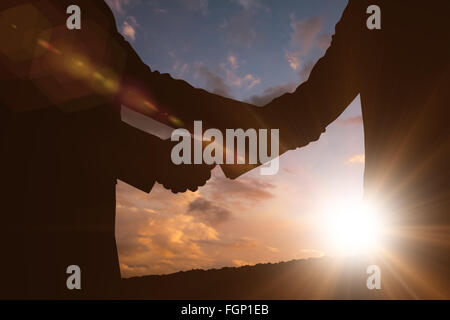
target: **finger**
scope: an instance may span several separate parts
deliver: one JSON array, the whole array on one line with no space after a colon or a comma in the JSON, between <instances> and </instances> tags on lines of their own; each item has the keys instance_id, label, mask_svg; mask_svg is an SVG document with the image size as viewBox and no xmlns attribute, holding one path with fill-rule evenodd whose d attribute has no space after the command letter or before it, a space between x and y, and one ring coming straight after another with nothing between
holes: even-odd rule
<instances>
[{"instance_id":1,"label":"finger","mask_svg":"<svg viewBox=\"0 0 450 320\"><path fill-rule=\"evenodd\" d=\"M198 186L192 186L188 188L190 191L195 192L198 190Z\"/></svg>"}]
</instances>

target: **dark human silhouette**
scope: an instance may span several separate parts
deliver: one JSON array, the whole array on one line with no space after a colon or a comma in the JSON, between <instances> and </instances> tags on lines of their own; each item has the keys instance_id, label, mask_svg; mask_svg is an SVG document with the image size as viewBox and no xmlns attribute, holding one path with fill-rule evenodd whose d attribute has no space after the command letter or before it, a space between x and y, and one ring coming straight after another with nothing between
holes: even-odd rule
<instances>
[{"instance_id":1,"label":"dark human silhouette","mask_svg":"<svg viewBox=\"0 0 450 320\"><path fill-rule=\"evenodd\" d=\"M4 298L105 298L117 296L120 274L115 238L115 189L117 178L148 193L156 181L174 192L194 191L209 179L212 166L200 165L173 165L169 154L174 143L147 134L121 121L120 106L125 104L132 108L155 111L138 86L144 75L157 82L162 76L145 66L130 46L118 33L112 12L103 1L68 1L64 0L26 1L1 1L0 8L0 118L1 221L0 244L1 259L0 270L0 296ZM69 30L66 26L66 8L74 3L82 8L82 30ZM81 290L69 290L65 281L70 275L66 271L71 264L81 268ZM167 118L167 113L160 111L161 115Z\"/></svg>"},{"instance_id":2,"label":"dark human silhouette","mask_svg":"<svg viewBox=\"0 0 450 320\"><path fill-rule=\"evenodd\" d=\"M360 94L364 127L365 159L364 187L366 200L376 205L389 221L392 229L387 245L411 270L399 270L399 276L423 270L420 275L428 285L412 290L419 297L433 292L435 297L450 297L450 284L448 273L450 266L450 139L449 110L450 92L448 88L450 81L450 23L447 16L450 9L448 0L436 0L425 4L421 1L350 0L338 24L329 49L314 67L308 79L293 92L282 95L261 108L219 97L206 92L194 96L180 108L176 97L165 99L164 90L157 90L162 94L154 96L155 105L167 104L173 114L189 128L194 120L203 120L203 128L276 128L280 129L280 154L304 146L318 139L328 125L335 120L356 97ZM377 4L381 10L381 30L367 28L367 7ZM258 165L222 165L225 175L234 179ZM192 89L188 84L180 81L172 87L168 76L164 86L174 88L184 96Z\"/></svg>"},{"instance_id":3,"label":"dark human silhouette","mask_svg":"<svg viewBox=\"0 0 450 320\"><path fill-rule=\"evenodd\" d=\"M308 79L293 92L282 95L262 108L234 105L220 111L216 108L215 113L221 117L214 119L201 110L194 117L202 120L202 112L210 125L222 128L280 128L280 153L303 146L318 139L328 125L335 120L359 94L361 99L364 129L365 159L364 187L366 200L377 205L390 222L393 232L389 237L389 247L410 270L399 270L399 276L423 270L417 274L427 285L415 292L419 298L423 292L434 292L435 297L450 297L450 283L448 275L450 268L450 167L450 113L449 109L450 93L450 23L448 17L450 2L445 0L424 1L350 0L336 28L331 45L324 56L314 67ZM370 30L367 26L367 8L371 5L378 5L381 10L381 29ZM227 176L234 178L256 166L224 166ZM232 115L239 115L239 119L234 119Z\"/></svg>"},{"instance_id":4,"label":"dark human silhouette","mask_svg":"<svg viewBox=\"0 0 450 320\"><path fill-rule=\"evenodd\" d=\"M103 1L17 0L0 3L0 96L2 232L0 238L2 295L8 297L104 297L115 290L116 280L120 277L114 238L115 182L119 179L148 192L155 180L179 192L202 184L207 176L201 169L186 168L185 174L170 174L185 169L172 167L167 159L168 144L124 124L120 119L120 104L124 105L169 125L191 129L194 120L203 120L203 128L279 128L282 153L314 142L357 96L361 96L366 150L365 195L382 207L404 238L394 234L391 247L404 256L412 270L426 270L416 276L429 280L432 296L449 297L449 151L449 38L449 0L436 0L425 4L421 1L351 0L337 25L331 46L314 68L308 80L293 93L283 95L261 108L196 89L187 83L150 70L117 31L112 13ZM83 291L69 291L66 287L66 266L78 264L82 268ZM82 9L82 30L66 30L66 7L77 3ZM382 9L382 30L370 30L366 27L367 7L375 4ZM222 167L228 177L235 178L256 166L234 165Z\"/></svg>"}]
</instances>

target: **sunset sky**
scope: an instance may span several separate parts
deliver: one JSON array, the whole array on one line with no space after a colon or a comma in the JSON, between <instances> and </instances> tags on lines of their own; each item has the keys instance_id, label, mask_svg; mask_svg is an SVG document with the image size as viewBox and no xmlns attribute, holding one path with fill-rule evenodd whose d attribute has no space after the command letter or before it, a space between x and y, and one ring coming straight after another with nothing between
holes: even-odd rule
<instances>
[{"instance_id":1,"label":"sunset sky","mask_svg":"<svg viewBox=\"0 0 450 320\"><path fill-rule=\"evenodd\" d=\"M214 268L279 261L338 254L323 226L323 213L333 207L338 200L356 201L362 198L362 180L364 165L364 147L359 96L318 141L302 149L290 152L281 157L279 174L272 176L261 176L258 169L234 181L226 179L220 169L216 168L209 183L198 191L174 195L157 184L149 195L119 181L117 191L117 224L116 231L122 274L126 277L137 275L168 273L195 268ZM115 14L118 28L152 70L163 72L215 93L261 105L284 92L291 91L307 78L312 66L324 54L347 0L290 0L280 1L258 0L173 0L167 1L121 0L107 0ZM170 131L124 108L123 119L147 131L166 137Z\"/></svg>"}]
</instances>

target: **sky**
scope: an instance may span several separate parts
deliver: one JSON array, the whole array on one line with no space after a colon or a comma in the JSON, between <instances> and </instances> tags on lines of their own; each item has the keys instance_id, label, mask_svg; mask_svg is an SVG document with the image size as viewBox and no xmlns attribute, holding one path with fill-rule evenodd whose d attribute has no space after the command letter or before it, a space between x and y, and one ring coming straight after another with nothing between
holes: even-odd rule
<instances>
[{"instance_id":1,"label":"sky","mask_svg":"<svg viewBox=\"0 0 450 320\"><path fill-rule=\"evenodd\" d=\"M117 218L116 233L122 277L151 274L166 274L182 270L220 268L226 266L239 266L339 254L324 229L324 213L328 215L342 198L354 201L361 199L364 164L364 145L360 102L358 97L334 123L330 125L320 139L304 148L289 152L281 157L279 174L272 176L261 176L258 169L232 181L225 178L219 167L214 169L211 180L197 191L174 195L157 183L149 195L119 181L117 189ZM281 1L259 0L107 0L115 15L118 28L140 56L151 68L187 81L194 86L222 95L262 105L285 92L292 91L307 78L316 61L323 55L330 43L334 28L347 4L347 0L287 0ZM123 107L123 120L151 133L167 138L171 130Z\"/></svg>"}]
</instances>

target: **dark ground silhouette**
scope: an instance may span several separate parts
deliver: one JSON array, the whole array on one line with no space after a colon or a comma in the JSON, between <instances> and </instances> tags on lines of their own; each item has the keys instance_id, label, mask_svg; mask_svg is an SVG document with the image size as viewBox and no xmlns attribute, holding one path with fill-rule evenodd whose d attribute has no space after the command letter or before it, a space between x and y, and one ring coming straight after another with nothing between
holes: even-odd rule
<instances>
[{"instance_id":1,"label":"dark ground silhouette","mask_svg":"<svg viewBox=\"0 0 450 320\"><path fill-rule=\"evenodd\" d=\"M366 268L364 259L359 257L354 259L347 259L317 258L313 258L306 260L296 260L271 264L259 264L255 266L231 267L208 270L194 270L164 275L155 275L122 279L122 292L125 298L150 299L213 299L218 300L241 299L311 299L380 298L384 296L379 292L371 294L366 286ZM341 267L339 271L329 269L335 263L339 263ZM336 275L330 276L335 271Z\"/></svg>"},{"instance_id":2,"label":"dark ground silhouette","mask_svg":"<svg viewBox=\"0 0 450 320\"><path fill-rule=\"evenodd\" d=\"M447 297L426 289L411 276L401 278L387 265L380 264L379 260L362 255L349 257L326 257L267 264L259 264L254 266L230 267L208 270L194 270L164 275L155 275L122 279L121 298L130 299L151 299L202 300L206 299L219 300L247 299L264 300L332 299L362 299L366 300L391 299L443 299ZM367 267L376 262L382 270L381 277L381 290L368 290L366 283L368 278Z\"/></svg>"}]
</instances>

